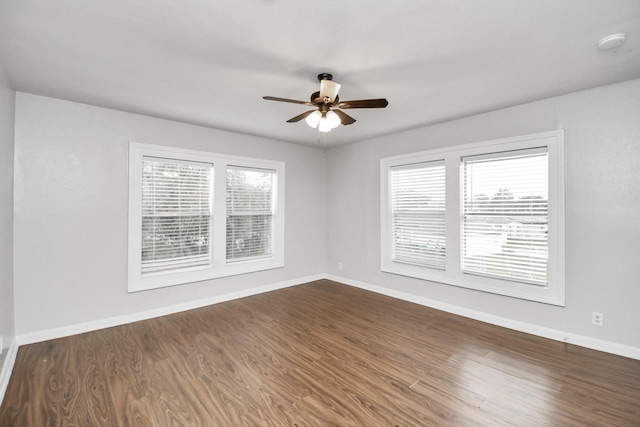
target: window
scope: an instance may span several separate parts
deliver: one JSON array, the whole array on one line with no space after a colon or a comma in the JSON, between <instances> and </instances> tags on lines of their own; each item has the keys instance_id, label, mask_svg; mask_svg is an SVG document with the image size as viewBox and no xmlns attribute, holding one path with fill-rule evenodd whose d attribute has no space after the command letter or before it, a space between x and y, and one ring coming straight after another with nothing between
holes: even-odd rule
<instances>
[{"instance_id":1,"label":"window","mask_svg":"<svg viewBox=\"0 0 640 427\"><path fill-rule=\"evenodd\" d=\"M137 291L281 267L284 265L284 163L220 155L211 153L142 144L130 143L129 271L129 292Z\"/></svg>"},{"instance_id":2,"label":"window","mask_svg":"<svg viewBox=\"0 0 640 427\"><path fill-rule=\"evenodd\" d=\"M381 267L382 271L468 288L558 305L564 305L564 211L563 132L559 131L478 143L381 159Z\"/></svg>"},{"instance_id":3,"label":"window","mask_svg":"<svg viewBox=\"0 0 640 427\"><path fill-rule=\"evenodd\" d=\"M392 167L390 171L391 175L391 199L392 261L428 266L434 268L445 269L445 185L444 162L429 162L417 164Z\"/></svg>"},{"instance_id":4,"label":"window","mask_svg":"<svg viewBox=\"0 0 640 427\"><path fill-rule=\"evenodd\" d=\"M464 187L463 226L462 240L463 244L462 271L466 273L490 276L542 285L547 283L548 180L548 161L546 147L535 149L504 152L463 158Z\"/></svg>"},{"instance_id":5,"label":"window","mask_svg":"<svg viewBox=\"0 0 640 427\"><path fill-rule=\"evenodd\" d=\"M209 266L211 262L210 240L211 202L211 174L212 170L211 165L172 161L168 159L144 158L142 175L142 224L141 273L146 274L190 267Z\"/></svg>"},{"instance_id":6,"label":"window","mask_svg":"<svg viewBox=\"0 0 640 427\"><path fill-rule=\"evenodd\" d=\"M267 257L271 256L273 252L272 239L273 231L274 209L273 187L275 175L275 171L269 170L253 170L235 167L227 169L227 197L226 254L228 262L234 262Z\"/></svg>"}]
</instances>

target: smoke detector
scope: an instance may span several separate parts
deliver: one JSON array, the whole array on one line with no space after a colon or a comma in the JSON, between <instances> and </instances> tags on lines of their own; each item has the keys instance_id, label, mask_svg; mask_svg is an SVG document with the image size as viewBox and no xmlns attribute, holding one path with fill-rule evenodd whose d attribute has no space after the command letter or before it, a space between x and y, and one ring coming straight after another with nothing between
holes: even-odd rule
<instances>
[{"instance_id":1,"label":"smoke detector","mask_svg":"<svg viewBox=\"0 0 640 427\"><path fill-rule=\"evenodd\" d=\"M598 41L597 45L600 50L607 51L612 51L622 45L626 40L626 34L622 33L618 33L620 34L615 34L607 36Z\"/></svg>"}]
</instances>

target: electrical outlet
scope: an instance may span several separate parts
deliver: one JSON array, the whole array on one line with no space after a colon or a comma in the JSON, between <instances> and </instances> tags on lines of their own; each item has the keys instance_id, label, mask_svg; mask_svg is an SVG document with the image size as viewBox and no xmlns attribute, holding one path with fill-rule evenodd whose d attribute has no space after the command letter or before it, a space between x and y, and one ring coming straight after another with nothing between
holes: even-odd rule
<instances>
[{"instance_id":1,"label":"electrical outlet","mask_svg":"<svg viewBox=\"0 0 640 427\"><path fill-rule=\"evenodd\" d=\"M343 269L343 264L340 262L338 262L337 267L338 271L342 271Z\"/></svg>"},{"instance_id":2,"label":"electrical outlet","mask_svg":"<svg viewBox=\"0 0 640 427\"><path fill-rule=\"evenodd\" d=\"M596 312L592 312L592 324L598 326L603 326L603 313Z\"/></svg>"}]
</instances>

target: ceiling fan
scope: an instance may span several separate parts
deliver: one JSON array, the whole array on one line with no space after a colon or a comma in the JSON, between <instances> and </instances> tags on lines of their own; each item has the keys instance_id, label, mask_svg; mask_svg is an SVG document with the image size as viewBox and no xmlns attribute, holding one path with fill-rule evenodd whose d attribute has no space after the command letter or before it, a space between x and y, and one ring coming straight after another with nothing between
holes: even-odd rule
<instances>
[{"instance_id":1,"label":"ceiling fan","mask_svg":"<svg viewBox=\"0 0 640 427\"><path fill-rule=\"evenodd\" d=\"M320 91L312 93L309 102L276 97L268 96L264 96L263 99L267 100L292 103L310 106L315 108L287 120L288 123L294 123L306 118L307 124L313 128L318 127L319 131L323 132L327 132L341 124L345 125L349 125L357 121L340 109L369 108L384 108L389 104L385 98L375 99L340 101L338 94L341 85L333 80L333 76L328 73L322 73L317 76L320 83Z\"/></svg>"}]
</instances>

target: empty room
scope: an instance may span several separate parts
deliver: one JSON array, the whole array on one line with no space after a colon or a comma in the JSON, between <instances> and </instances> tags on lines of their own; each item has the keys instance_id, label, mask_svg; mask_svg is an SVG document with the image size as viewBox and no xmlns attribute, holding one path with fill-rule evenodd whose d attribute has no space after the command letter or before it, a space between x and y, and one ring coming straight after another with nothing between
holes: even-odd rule
<instances>
[{"instance_id":1,"label":"empty room","mask_svg":"<svg viewBox=\"0 0 640 427\"><path fill-rule=\"evenodd\" d=\"M109 426L640 426L640 3L636 0L482 0L335 1L0 0L0 427Z\"/></svg>"}]
</instances>

